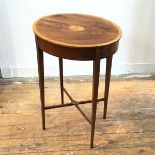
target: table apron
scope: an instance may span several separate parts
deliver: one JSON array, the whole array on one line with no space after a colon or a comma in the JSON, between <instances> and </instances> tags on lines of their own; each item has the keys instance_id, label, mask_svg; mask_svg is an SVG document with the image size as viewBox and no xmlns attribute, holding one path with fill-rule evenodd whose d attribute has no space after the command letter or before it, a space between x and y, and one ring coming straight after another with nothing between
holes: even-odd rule
<instances>
[{"instance_id":1,"label":"table apron","mask_svg":"<svg viewBox=\"0 0 155 155\"><path fill-rule=\"evenodd\" d=\"M112 44L101 47L85 48L75 48L62 46L50 43L40 38L38 38L38 44L40 49L45 52L51 55L62 58L67 59L73 60L77 60L86 61L95 60L96 55L96 51L99 51L100 59L102 59L108 57L112 55L117 51L119 42L112 43Z\"/></svg>"}]
</instances>

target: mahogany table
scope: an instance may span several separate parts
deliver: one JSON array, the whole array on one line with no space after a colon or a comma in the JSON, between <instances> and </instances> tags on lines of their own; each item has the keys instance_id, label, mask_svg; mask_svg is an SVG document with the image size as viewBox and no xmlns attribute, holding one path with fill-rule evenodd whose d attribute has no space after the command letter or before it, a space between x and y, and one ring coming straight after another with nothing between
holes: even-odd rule
<instances>
[{"instance_id":1,"label":"mahogany table","mask_svg":"<svg viewBox=\"0 0 155 155\"><path fill-rule=\"evenodd\" d=\"M39 81L40 91L41 107L42 117L42 127L45 131L45 110L56 108L68 106L75 106L85 118L91 126L91 134L90 147L93 148L94 135L96 115L97 103L100 101L104 101L104 107L103 118L106 118L107 107L108 101L109 88L111 72L112 60L113 55L117 50L119 41L121 37L121 30L117 25L112 22L102 18L89 15L77 14L57 14L43 17L36 21L33 25L33 30L35 34L37 52L38 64ZM77 60L86 61L93 61L93 73L92 96L92 100L84 101L77 101L72 98L68 92L64 87L63 80L63 59ZM50 54L59 58L60 81L61 99L61 104L59 105L45 106L44 85L44 69L43 52ZM100 60L106 58L105 88L104 94L104 98L98 99L98 91L100 68ZM92 103L92 110L91 119L88 118L79 106L80 104L84 104L86 103ZM68 96L71 101L70 103L64 103L64 93Z\"/></svg>"}]
</instances>

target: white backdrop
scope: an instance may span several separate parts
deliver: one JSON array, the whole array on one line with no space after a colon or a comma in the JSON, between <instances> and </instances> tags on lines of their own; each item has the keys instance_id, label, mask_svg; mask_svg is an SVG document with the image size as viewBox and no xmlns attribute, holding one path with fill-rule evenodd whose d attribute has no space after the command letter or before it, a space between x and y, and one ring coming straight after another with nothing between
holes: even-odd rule
<instances>
[{"instance_id":1,"label":"white backdrop","mask_svg":"<svg viewBox=\"0 0 155 155\"><path fill-rule=\"evenodd\" d=\"M35 20L40 17L45 15L59 13L68 13L72 12L79 13L83 13L95 15L105 18L109 19L116 23L121 27L123 32L123 36L120 42L119 50L114 56L112 74L142 73L155 73L155 17L154 19L155 11L155 0L0 0L0 66L3 77L30 77L37 76L37 63L35 46L34 35L32 29L32 25ZM79 62L66 60L64 64L64 75L88 75L92 74L92 62ZM58 59L51 56L45 54L45 75L48 76L54 75L54 76L58 75ZM104 74L104 60L102 60L101 74Z\"/></svg>"}]
</instances>

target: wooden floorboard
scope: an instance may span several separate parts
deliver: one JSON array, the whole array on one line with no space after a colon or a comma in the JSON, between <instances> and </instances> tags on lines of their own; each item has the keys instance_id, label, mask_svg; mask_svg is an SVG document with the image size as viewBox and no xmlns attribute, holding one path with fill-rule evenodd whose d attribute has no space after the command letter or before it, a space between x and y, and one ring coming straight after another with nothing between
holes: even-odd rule
<instances>
[{"instance_id":1,"label":"wooden floorboard","mask_svg":"<svg viewBox=\"0 0 155 155\"><path fill-rule=\"evenodd\" d=\"M90 133L90 126L75 107L67 107L56 109L46 111L46 129L44 132L41 128L40 106L38 84L37 82L29 83L31 82L13 82L6 83L4 82L0 83L0 154L32 154L49 155L53 154L60 155L81 155L86 154L91 155L95 154L116 155L135 155L139 154L146 155L155 155L155 80L132 80L112 81L110 91L107 120L102 120L103 102L98 104L96 126L94 145L94 149L89 149ZM65 82L65 86L75 100L86 100L91 98L91 87L92 85L90 81L83 82L79 81L74 82ZM45 81L46 101L46 105L56 104L60 104L60 98L59 81L52 81L49 80ZM87 114L90 118L91 110L91 104L83 105L81 107ZM99 97L103 97L104 80L100 82ZM69 101L66 96L64 101L68 102Z\"/></svg>"}]
</instances>

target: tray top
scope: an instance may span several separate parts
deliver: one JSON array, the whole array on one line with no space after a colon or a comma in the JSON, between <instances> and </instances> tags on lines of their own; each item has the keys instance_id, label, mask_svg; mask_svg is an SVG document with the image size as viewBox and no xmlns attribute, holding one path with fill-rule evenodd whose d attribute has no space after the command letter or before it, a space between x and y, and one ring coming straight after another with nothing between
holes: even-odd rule
<instances>
[{"instance_id":1,"label":"tray top","mask_svg":"<svg viewBox=\"0 0 155 155\"><path fill-rule=\"evenodd\" d=\"M33 25L33 30L36 35L40 38L54 44L63 46L74 47L98 47L108 45L118 41L121 37L121 29L117 25L112 22L102 18L88 15L76 14L55 14L57 15L52 15L43 17L36 21Z\"/></svg>"}]
</instances>

